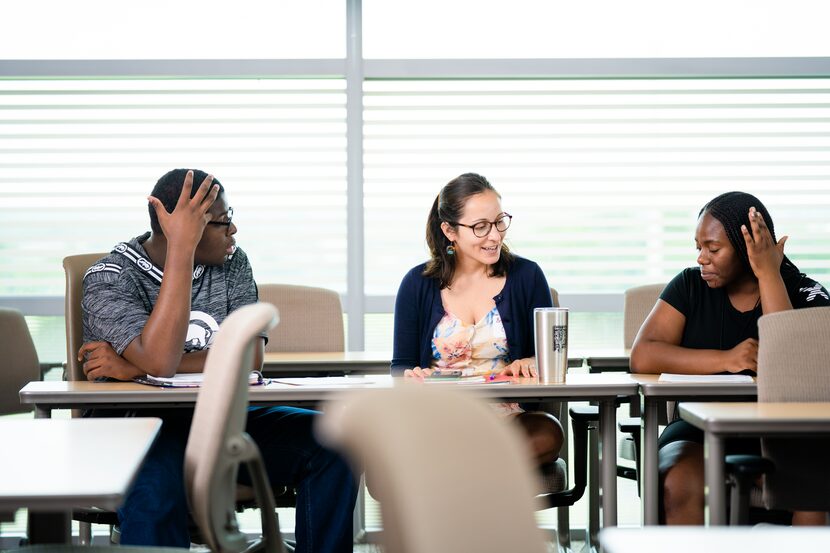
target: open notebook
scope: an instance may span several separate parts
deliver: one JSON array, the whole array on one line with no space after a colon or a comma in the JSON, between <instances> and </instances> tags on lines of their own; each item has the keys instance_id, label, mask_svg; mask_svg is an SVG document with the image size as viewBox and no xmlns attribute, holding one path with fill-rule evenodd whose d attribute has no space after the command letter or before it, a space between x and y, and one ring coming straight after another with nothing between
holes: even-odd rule
<instances>
[{"instance_id":1,"label":"open notebook","mask_svg":"<svg viewBox=\"0 0 830 553\"><path fill-rule=\"evenodd\" d=\"M204 373L181 373L171 377L158 377L147 375L134 378L134 382L161 387L200 387L204 378ZM265 380L259 371L252 371L249 376L249 385L256 385L265 383Z\"/></svg>"}]
</instances>

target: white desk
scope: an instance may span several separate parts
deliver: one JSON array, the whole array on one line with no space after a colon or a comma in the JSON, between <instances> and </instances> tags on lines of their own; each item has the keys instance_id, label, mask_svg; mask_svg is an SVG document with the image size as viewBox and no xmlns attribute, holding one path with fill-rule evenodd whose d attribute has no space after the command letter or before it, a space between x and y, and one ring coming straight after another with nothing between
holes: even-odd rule
<instances>
[{"instance_id":1,"label":"white desk","mask_svg":"<svg viewBox=\"0 0 830 553\"><path fill-rule=\"evenodd\" d=\"M727 437L769 436L784 436L788 437L830 434L830 402L802 403L685 403L680 405L681 418L705 432L705 469L707 505L706 514L708 523L712 525L722 525L727 523L724 460L724 442Z\"/></svg>"},{"instance_id":2,"label":"white desk","mask_svg":"<svg viewBox=\"0 0 830 553\"><path fill-rule=\"evenodd\" d=\"M0 421L0 441L7 450L0 458L0 510L11 510L24 507L35 512L53 513L65 511L65 515L58 518L67 524L59 532L65 540L68 536L69 510L74 507L93 506L113 510L120 506L161 426L160 418L124 418L120 419L21 420ZM31 535L32 544L40 541L40 535Z\"/></svg>"},{"instance_id":3,"label":"white desk","mask_svg":"<svg viewBox=\"0 0 830 553\"><path fill-rule=\"evenodd\" d=\"M757 397L757 386L755 382L737 383L708 383L676 382L670 383L658 382L659 375L650 375L636 374L631 377L640 383L640 392L642 416L641 457L642 474L640 479L643 516L644 525L657 525L659 520L658 443L659 413L657 409L667 401L676 401L689 400L693 401L730 400L745 401Z\"/></svg>"},{"instance_id":4,"label":"white desk","mask_svg":"<svg viewBox=\"0 0 830 553\"><path fill-rule=\"evenodd\" d=\"M732 553L744 551L755 553L779 553L787 551L814 551L819 552L830 551L830 528L752 527L711 528L706 527L647 527L643 528L611 528L603 530L600 534L600 542L605 553Z\"/></svg>"},{"instance_id":5,"label":"white desk","mask_svg":"<svg viewBox=\"0 0 830 553\"><path fill-rule=\"evenodd\" d=\"M524 378L510 384L457 384L452 382L436 384L440 386L457 385L488 400L528 402L557 400L590 400L598 402L600 410L600 437L602 445L602 463L603 503L604 526L617 525L616 440L616 399L637 394L637 384L628 374L570 374L565 384L553 385L540 385L536 379ZM49 417L52 409L59 408L83 409L96 407L105 408L194 407L198 388L159 388L131 383L49 382L31 382L20 391L21 403L35 405L36 417ZM262 386L252 386L249 390L250 404L313 406L350 387L389 387L395 385L393 378L387 375L360 376L296 379L304 385L294 385L275 382Z\"/></svg>"}]
</instances>

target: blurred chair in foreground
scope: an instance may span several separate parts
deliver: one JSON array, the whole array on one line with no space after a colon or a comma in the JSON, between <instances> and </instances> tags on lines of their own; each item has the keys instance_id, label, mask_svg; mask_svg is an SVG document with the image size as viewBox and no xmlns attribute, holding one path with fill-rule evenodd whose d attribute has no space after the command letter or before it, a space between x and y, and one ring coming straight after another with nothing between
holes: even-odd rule
<instances>
[{"instance_id":1,"label":"blurred chair in foreground","mask_svg":"<svg viewBox=\"0 0 830 553\"><path fill-rule=\"evenodd\" d=\"M758 380L758 402L830 402L830 379L827 372L830 367L830 306L776 312L759 318ZM763 459L741 455L727 456L727 467L731 470L734 488L731 492L731 524L744 524L748 522L751 490L758 474L765 473L763 481L763 503L767 509L794 511L830 511L830 478L827 467L830 456L830 440L826 438L762 438L761 443Z\"/></svg>"},{"instance_id":2,"label":"blurred chair in foreground","mask_svg":"<svg viewBox=\"0 0 830 553\"><path fill-rule=\"evenodd\" d=\"M205 380L199 394L186 450L185 469L188 498L195 520L213 553L284 553L270 485L256 445L244 431L248 402L248 378L252 363L254 342L262 331L270 328L278 322L277 312L271 305L255 304L238 309L223 322L215 343L210 350L205 365ZM236 477L240 463L245 463L253 481L256 500L261 509L263 538L252 543L240 532L235 516ZM20 553L108 553L182 553L181 548L92 546L80 548L72 545L49 544L20 548Z\"/></svg>"},{"instance_id":3,"label":"blurred chair in foreground","mask_svg":"<svg viewBox=\"0 0 830 553\"><path fill-rule=\"evenodd\" d=\"M238 553L244 551L265 551L269 553L283 553L284 547L280 533L273 494L262 458L255 442L245 431L248 402L248 381L254 354L254 342L262 331L273 328L279 320L276 309L271 305L260 303L234 310L221 325L215 342L209 351L204 369L204 378L195 409L185 454L185 479L191 513L210 550L215 553ZM236 522L237 473L243 462L251 478L257 505L260 509L263 536L259 542L250 545Z\"/></svg>"},{"instance_id":4,"label":"blurred chair in foreground","mask_svg":"<svg viewBox=\"0 0 830 553\"><path fill-rule=\"evenodd\" d=\"M398 553L475 552L545 552L543 532L537 528L534 517L536 483L529 453L518 428L514 428L487 405L458 390L404 384L392 389L348 392L325 406L326 415L318 419L317 433L321 440L341 449L358 465L364 466L380 501L384 528L382 541L385 551Z\"/></svg>"}]
</instances>

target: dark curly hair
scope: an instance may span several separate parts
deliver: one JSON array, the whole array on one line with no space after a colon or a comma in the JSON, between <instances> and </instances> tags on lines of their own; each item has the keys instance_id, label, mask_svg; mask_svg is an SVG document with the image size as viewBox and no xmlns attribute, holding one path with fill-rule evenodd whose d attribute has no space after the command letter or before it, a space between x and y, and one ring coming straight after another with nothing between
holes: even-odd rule
<instances>
[{"instance_id":1,"label":"dark curly hair","mask_svg":"<svg viewBox=\"0 0 830 553\"><path fill-rule=\"evenodd\" d=\"M457 224L462 215L467 199L475 195L490 191L501 197L486 178L476 173L465 173L453 179L443 187L434 202L428 217L426 229L426 239L431 257L426 266L422 276L438 279L441 290L452 282L456 265L455 256L447 255L447 248L451 243L440 228L443 221L457 229ZM514 258L506 244L502 244L499 260L492 267L492 276L504 276Z\"/></svg>"}]
</instances>

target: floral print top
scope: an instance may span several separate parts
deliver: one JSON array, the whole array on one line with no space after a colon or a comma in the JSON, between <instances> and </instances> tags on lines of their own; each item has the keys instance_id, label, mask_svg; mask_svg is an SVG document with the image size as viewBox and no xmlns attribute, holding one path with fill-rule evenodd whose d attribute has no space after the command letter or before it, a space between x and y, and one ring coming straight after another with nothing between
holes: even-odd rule
<instances>
[{"instance_id":1,"label":"floral print top","mask_svg":"<svg viewBox=\"0 0 830 553\"><path fill-rule=\"evenodd\" d=\"M447 311L434 330L432 342L433 361L430 368L439 369L461 369L464 375L489 375L502 370L508 363L508 352L506 335L500 315L496 306L475 324L467 324L451 313Z\"/></svg>"}]
</instances>

